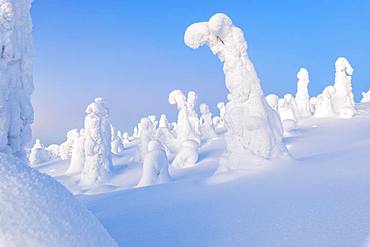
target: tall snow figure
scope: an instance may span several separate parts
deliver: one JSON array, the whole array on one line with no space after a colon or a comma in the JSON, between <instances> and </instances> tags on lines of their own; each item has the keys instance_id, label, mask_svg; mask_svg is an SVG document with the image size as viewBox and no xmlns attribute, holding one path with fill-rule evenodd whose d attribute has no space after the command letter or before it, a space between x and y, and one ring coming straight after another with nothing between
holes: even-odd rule
<instances>
[{"instance_id":1,"label":"tall snow figure","mask_svg":"<svg viewBox=\"0 0 370 247\"><path fill-rule=\"evenodd\" d=\"M30 98L33 89L32 76L32 26L30 12L31 0L0 0L0 7L0 246L51 246L55 247L74 246L83 246L96 247L100 246L113 247L117 246L96 218L66 189L52 178L33 169L25 161L25 147L31 136L30 126L33 118L33 113Z\"/></svg>"},{"instance_id":2,"label":"tall snow figure","mask_svg":"<svg viewBox=\"0 0 370 247\"><path fill-rule=\"evenodd\" d=\"M346 58L340 56L335 63L336 72L335 73L335 81L334 86L336 90L334 95L332 97L333 106L336 113L341 115L343 111L350 111L355 112L354 105L355 105L353 97L352 88L352 77L353 69Z\"/></svg>"},{"instance_id":3,"label":"tall snow figure","mask_svg":"<svg viewBox=\"0 0 370 247\"><path fill-rule=\"evenodd\" d=\"M309 117L312 115L311 114L308 89L309 78L309 74L306 68L300 68L299 72L297 74L297 80L298 78L297 87L297 91L295 99L296 105L296 116L299 118L304 118Z\"/></svg>"},{"instance_id":4,"label":"tall snow figure","mask_svg":"<svg viewBox=\"0 0 370 247\"><path fill-rule=\"evenodd\" d=\"M208 22L195 23L188 27L185 33L184 38L186 45L194 49L207 44L213 53L217 55L224 64L223 68L225 76L225 80L226 86L229 92L228 101L225 114L225 123L227 130L225 136L227 152L226 153L223 167L227 169L235 169L248 167L248 160L253 157L259 157L264 159L268 159L280 156L287 151L282 142L282 128L280 120L276 112L271 109L264 98L260 83L253 65L248 56L247 51L247 44L241 29L233 25L231 19L224 14L218 13L211 17Z\"/></svg>"},{"instance_id":5,"label":"tall snow figure","mask_svg":"<svg viewBox=\"0 0 370 247\"><path fill-rule=\"evenodd\" d=\"M23 0L17 1L4 0L0 2L0 151L11 153L26 161L26 155L24 151L24 147L31 139L31 125L33 121L33 109L30 101L30 97L33 91L32 64L32 27L31 18L29 14L30 5L30 1Z\"/></svg>"},{"instance_id":6,"label":"tall snow figure","mask_svg":"<svg viewBox=\"0 0 370 247\"><path fill-rule=\"evenodd\" d=\"M87 115L84 124L85 130L84 151L85 155L84 162L85 160L84 168L81 175L81 184L86 185L90 185L102 182L107 178L110 173L112 164L111 151L111 129L109 119L109 109L106 107L102 98L97 98L88 106L86 110Z\"/></svg>"}]
</instances>

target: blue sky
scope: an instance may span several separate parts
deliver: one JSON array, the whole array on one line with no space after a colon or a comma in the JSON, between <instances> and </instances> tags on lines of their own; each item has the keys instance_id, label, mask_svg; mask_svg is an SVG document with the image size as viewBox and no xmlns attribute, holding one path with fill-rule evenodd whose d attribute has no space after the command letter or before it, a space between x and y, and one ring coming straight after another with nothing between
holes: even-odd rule
<instances>
[{"instance_id":1,"label":"blue sky","mask_svg":"<svg viewBox=\"0 0 370 247\"><path fill-rule=\"evenodd\" d=\"M111 109L112 123L123 131L131 131L141 117L148 115L166 113L172 121L176 119L176 107L169 104L167 100L169 91L179 88L185 91L194 90L199 94L199 103L208 103L216 114L216 103L224 100L227 92L224 83L222 65L206 46L196 51L186 47L183 41L183 34L187 26L194 22L204 21L217 12L223 12L230 16L235 24L243 29L249 47L248 52L255 66L266 95L273 92L281 96L288 92L295 93L297 72L300 67L306 67L310 73L310 94L315 95L334 80L334 63L337 57L346 56L354 68L353 86L356 99L359 100L361 92L370 89L370 1L280 1L236 0L230 1L206 0L169 1L113 0L40 0L34 2L32 9L34 29L34 74L35 92L33 96L33 102L35 110L34 136L47 143L62 142L68 129L82 128L85 106L97 96L105 97Z\"/></svg>"}]
</instances>

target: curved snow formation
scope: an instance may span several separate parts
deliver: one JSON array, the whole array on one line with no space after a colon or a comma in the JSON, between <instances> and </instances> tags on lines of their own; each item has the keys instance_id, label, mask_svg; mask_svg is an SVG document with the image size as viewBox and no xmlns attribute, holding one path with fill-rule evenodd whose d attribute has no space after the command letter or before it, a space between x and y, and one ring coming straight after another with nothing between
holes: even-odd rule
<instances>
[{"instance_id":1,"label":"curved snow formation","mask_svg":"<svg viewBox=\"0 0 370 247\"><path fill-rule=\"evenodd\" d=\"M277 114L267 103L265 99L261 88L259 79L253 65L248 56L247 51L247 45L242 30L234 25L229 17L222 13L218 13L211 17L208 22L201 22L190 25L187 29L184 35L185 44L191 48L195 49L203 45L207 45L216 56L224 63L223 68L225 76L225 83L229 92L225 115L225 124L228 132L225 134L226 146L226 152L224 161L222 163L224 168L229 169L247 168L250 156L265 159L280 157L286 153L286 149L282 141L283 132L280 120Z\"/></svg>"}]
</instances>

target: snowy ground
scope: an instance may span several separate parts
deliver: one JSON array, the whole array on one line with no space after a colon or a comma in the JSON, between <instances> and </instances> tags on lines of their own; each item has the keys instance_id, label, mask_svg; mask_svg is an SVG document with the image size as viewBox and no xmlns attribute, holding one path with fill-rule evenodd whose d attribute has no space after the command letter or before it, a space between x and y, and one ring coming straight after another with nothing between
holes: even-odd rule
<instances>
[{"instance_id":1,"label":"snowy ground","mask_svg":"<svg viewBox=\"0 0 370 247\"><path fill-rule=\"evenodd\" d=\"M352 119L309 119L300 123L295 133L284 138L294 159L283 161L277 161L245 171L213 175L218 166L218 159L224 148L222 139L215 140L202 147L200 161L196 167L171 172L174 181L168 184L141 188L133 188L139 180L140 168L129 160L131 148L122 155L114 157L115 175L108 186L86 189L78 187L76 178L63 176L69 162L53 162L41 165L38 169L55 177L76 195L101 221L113 238L122 246L283 246L326 246L370 246L370 104L358 106L360 114Z\"/></svg>"}]
</instances>

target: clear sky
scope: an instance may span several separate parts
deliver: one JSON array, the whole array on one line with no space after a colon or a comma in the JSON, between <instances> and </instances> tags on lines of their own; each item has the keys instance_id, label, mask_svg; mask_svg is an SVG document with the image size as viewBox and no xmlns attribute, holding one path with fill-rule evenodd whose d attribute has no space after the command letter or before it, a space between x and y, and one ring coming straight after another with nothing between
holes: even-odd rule
<instances>
[{"instance_id":1,"label":"clear sky","mask_svg":"<svg viewBox=\"0 0 370 247\"><path fill-rule=\"evenodd\" d=\"M34 61L34 77L35 91L33 95L33 102L35 111L34 136L46 143L58 143L64 140L67 130L83 126L84 111L88 103L98 96L104 97L110 106L113 124L123 131L131 132L140 118L152 114L167 113L171 121L176 119L176 107L168 104L168 94L171 90L179 88L185 91L194 90L199 94L199 103L208 103L214 113L217 113L215 105L225 99L226 93L221 62L205 47L195 50L186 47L183 41L183 34L187 26L195 22L208 20L214 13L223 12L230 16L236 26L241 27L248 42L248 53L256 68L266 95L273 92L281 96L286 93L295 93L297 72L300 67L306 67L310 73L310 94L315 95L334 80L334 63L337 57L346 56L354 68L353 86L356 99L360 100L360 92L370 89L370 0L334 1L309 1L215 0L158 1L124 0L35 0L32 8L35 56Z\"/></svg>"}]
</instances>

